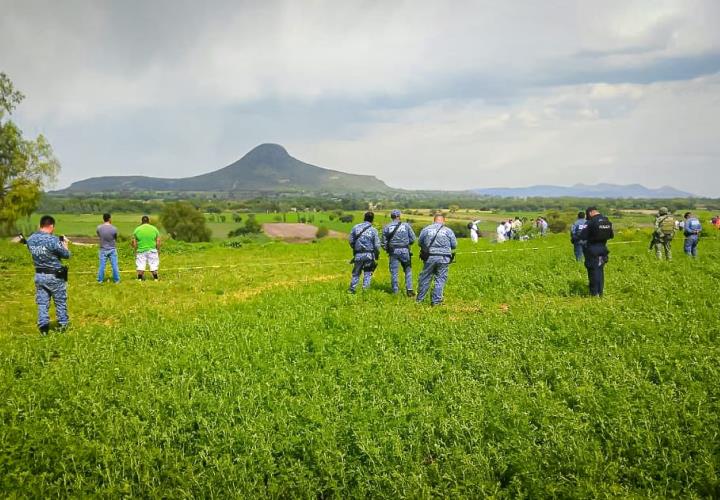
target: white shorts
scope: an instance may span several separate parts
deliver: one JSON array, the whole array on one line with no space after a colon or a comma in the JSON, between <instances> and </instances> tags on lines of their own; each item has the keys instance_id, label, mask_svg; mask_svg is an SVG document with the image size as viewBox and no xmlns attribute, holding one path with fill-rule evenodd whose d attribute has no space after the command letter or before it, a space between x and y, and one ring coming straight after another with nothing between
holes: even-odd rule
<instances>
[{"instance_id":1,"label":"white shorts","mask_svg":"<svg viewBox=\"0 0 720 500\"><path fill-rule=\"evenodd\" d=\"M157 250L149 250L151 251L140 252L136 254L136 269L139 271L144 271L147 264L151 272L154 272L158 270L160 261L159 259L159 255Z\"/></svg>"}]
</instances>

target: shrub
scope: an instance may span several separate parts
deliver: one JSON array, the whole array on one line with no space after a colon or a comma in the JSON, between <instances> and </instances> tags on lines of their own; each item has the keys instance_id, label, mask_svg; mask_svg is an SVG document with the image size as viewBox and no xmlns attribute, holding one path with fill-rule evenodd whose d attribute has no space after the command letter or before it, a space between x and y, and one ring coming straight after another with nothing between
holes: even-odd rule
<instances>
[{"instance_id":1,"label":"shrub","mask_svg":"<svg viewBox=\"0 0 720 500\"><path fill-rule=\"evenodd\" d=\"M329 233L329 231L327 227L323 225L319 227L316 233L316 238L320 239L326 237Z\"/></svg>"},{"instance_id":2,"label":"shrub","mask_svg":"<svg viewBox=\"0 0 720 500\"><path fill-rule=\"evenodd\" d=\"M551 211L547 213L546 219L548 223L548 230L552 233L561 233L566 231L572 223L576 214L572 213L565 213L557 211Z\"/></svg>"},{"instance_id":3,"label":"shrub","mask_svg":"<svg viewBox=\"0 0 720 500\"><path fill-rule=\"evenodd\" d=\"M345 223L349 223L353 222L354 218L354 215L352 214L345 214L340 216L339 217L339 221Z\"/></svg>"},{"instance_id":4,"label":"shrub","mask_svg":"<svg viewBox=\"0 0 720 500\"><path fill-rule=\"evenodd\" d=\"M174 202L166 205L160 216L160 222L165 229L172 238L177 240L189 242L195 242L210 241L211 231L206 225L205 217L192 204L185 202Z\"/></svg>"},{"instance_id":5,"label":"shrub","mask_svg":"<svg viewBox=\"0 0 720 500\"><path fill-rule=\"evenodd\" d=\"M261 233L262 228L260 224L256 220L255 214L249 214L245 225L230 231L227 236L231 238L233 237L246 235L253 234L257 234Z\"/></svg>"},{"instance_id":6,"label":"shrub","mask_svg":"<svg viewBox=\"0 0 720 500\"><path fill-rule=\"evenodd\" d=\"M467 227L467 223L457 222L449 222L445 225L452 230L457 238L470 238L470 231Z\"/></svg>"}]
</instances>

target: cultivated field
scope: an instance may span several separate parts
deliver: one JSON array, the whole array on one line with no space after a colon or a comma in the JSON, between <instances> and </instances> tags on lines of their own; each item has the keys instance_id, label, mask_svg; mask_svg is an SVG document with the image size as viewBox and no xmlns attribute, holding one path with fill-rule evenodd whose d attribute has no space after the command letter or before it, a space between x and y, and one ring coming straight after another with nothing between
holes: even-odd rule
<instances>
[{"instance_id":1,"label":"cultivated field","mask_svg":"<svg viewBox=\"0 0 720 500\"><path fill-rule=\"evenodd\" d=\"M36 333L31 264L23 246L0 242L0 316L6 320L0 334L0 494L11 497L103 496L180 497L487 497L720 497L720 317L718 310L718 234L702 239L698 261L686 259L677 238L673 263L658 262L648 253L646 234L626 229L615 241L607 271L606 298L588 299L584 266L574 263L567 235L502 244L460 242L458 261L451 268L445 306L436 309L390 293L384 254L371 291L347 295L350 253L345 241L328 239L315 244L247 243L236 249L220 241L196 245L168 242L162 251L161 282L137 282L126 272L120 285L94 283L96 249L75 247L69 286L72 330L42 338ZM121 245L121 269L132 270L131 250Z\"/></svg>"}]
</instances>

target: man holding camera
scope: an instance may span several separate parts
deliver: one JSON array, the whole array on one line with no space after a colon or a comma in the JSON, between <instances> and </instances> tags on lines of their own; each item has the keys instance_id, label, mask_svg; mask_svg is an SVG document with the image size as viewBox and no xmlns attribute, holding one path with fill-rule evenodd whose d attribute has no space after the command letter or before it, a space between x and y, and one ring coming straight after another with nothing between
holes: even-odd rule
<instances>
[{"instance_id":1,"label":"man holding camera","mask_svg":"<svg viewBox=\"0 0 720 500\"><path fill-rule=\"evenodd\" d=\"M68 326L67 299L67 267L62 265L61 259L68 259L71 255L68 249L68 242L62 236L59 238L53 235L55 227L55 219L49 215L45 215L40 220L40 228L27 239L26 244L31 254L35 268L36 301L38 308L38 327L42 335L46 335L50 328L50 320L49 311L51 298L55 303L57 320L61 330L65 330Z\"/></svg>"}]
</instances>

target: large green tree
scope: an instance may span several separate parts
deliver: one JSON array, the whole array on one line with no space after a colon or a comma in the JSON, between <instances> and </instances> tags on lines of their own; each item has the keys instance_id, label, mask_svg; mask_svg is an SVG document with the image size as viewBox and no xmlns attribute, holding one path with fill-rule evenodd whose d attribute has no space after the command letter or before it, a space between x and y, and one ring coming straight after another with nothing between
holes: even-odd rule
<instances>
[{"instance_id":1,"label":"large green tree","mask_svg":"<svg viewBox=\"0 0 720 500\"><path fill-rule=\"evenodd\" d=\"M173 239L190 242L196 242L209 241L211 236L211 230L206 227L206 223L204 215L195 208L192 204L185 202L167 203L160 216L160 222Z\"/></svg>"},{"instance_id":2,"label":"large green tree","mask_svg":"<svg viewBox=\"0 0 720 500\"><path fill-rule=\"evenodd\" d=\"M24 139L20 129L9 117L24 98L23 94L15 89L10 79L4 73L0 73L0 233L8 233L13 230L18 219L30 215L38 205L43 189L54 181L60 169L60 165L45 137L40 135L34 140Z\"/></svg>"}]
</instances>

